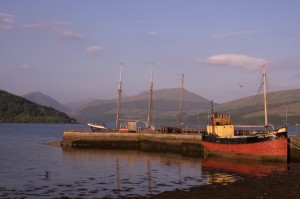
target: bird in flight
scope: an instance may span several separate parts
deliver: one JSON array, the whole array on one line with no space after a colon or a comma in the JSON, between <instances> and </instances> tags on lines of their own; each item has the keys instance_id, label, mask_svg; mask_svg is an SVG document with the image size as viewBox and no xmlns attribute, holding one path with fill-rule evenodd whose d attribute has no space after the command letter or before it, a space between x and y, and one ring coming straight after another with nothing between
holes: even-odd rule
<instances>
[{"instance_id":1,"label":"bird in flight","mask_svg":"<svg viewBox=\"0 0 300 199\"><path fill-rule=\"evenodd\" d=\"M245 85L241 85L240 83L238 83L241 88L245 87L243 86Z\"/></svg>"}]
</instances>

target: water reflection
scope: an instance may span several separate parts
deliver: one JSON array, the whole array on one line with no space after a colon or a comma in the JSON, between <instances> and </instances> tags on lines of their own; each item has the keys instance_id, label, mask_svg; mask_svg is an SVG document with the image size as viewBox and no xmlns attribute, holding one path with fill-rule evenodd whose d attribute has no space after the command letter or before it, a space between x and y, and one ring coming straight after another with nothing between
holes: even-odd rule
<instances>
[{"instance_id":1,"label":"water reflection","mask_svg":"<svg viewBox=\"0 0 300 199\"><path fill-rule=\"evenodd\" d=\"M16 189L5 187L0 183L0 197L13 198L13 197L50 198L67 196L73 198L100 198L107 197L112 198L146 196L176 189L187 190L192 187L207 184L217 183L228 184L240 179L245 175L261 176L266 175L272 171L287 171L286 165L263 164L210 158L205 160L198 158L185 157L175 154L146 153L141 151L85 149L58 148L61 152L61 158L57 158L57 151L55 154L55 162L49 162L48 168L49 176L45 177L45 170L41 171L29 170L34 174L28 178L18 179L24 183ZM52 153L48 153L49 159Z\"/></svg>"},{"instance_id":2,"label":"water reflection","mask_svg":"<svg viewBox=\"0 0 300 199\"><path fill-rule=\"evenodd\" d=\"M157 194L164 191L169 191L177 189L188 189L193 186L199 186L207 183L206 177L202 173L202 160L198 158L181 157L180 155L172 154L147 153L139 151L125 151L103 150L96 150L90 149L84 150L67 148L63 148L64 159L68 162L72 162L76 159L80 160L81 168L86 168L94 171L93 177L97 180L101 180L101 186L85 185L89 189L97 189L106 194L102 196L114 197L123 196L133 196ZM85 178L89 178L89 173L78 170L77 171L74 164L71 169L69 164L68 169L73 171L77 176L81 175L85 175ZM69 178L75 178L72 176L65 176ZM92 165L97 165L96 167Z\"/></svg>"},{"instance_id":3,"label":"water reflection","mask_svg":"<svg viewBox=\"0 0 300 199\"><path fill-rule=\"evenodd\" d=\"M202 162L202 164L203 170L210 169L215 171L215 172L219 170L237 174L251 176L260 177L268 175L274 171L279 172L284 172L288 171L288 167L287 163L278 162L265 162L250 160L246 160L232 159L217 157L210 157Z\"/></svg>"},{"instance_id":4,"label":"water reflection","mask_svg":"<svg viewBox=\"0 0 300 199\"><path fill-rule=\"evenodd\" d=\"M148 153L140 151L100 150L91 149L83 150L77 149L63 148L63 154L66 160L71 159L70 163L74 163L74 158L80 160L81 166L72 172L71 175L75 173L83 178L88 178L91 174L95 180L101 180L100 186L94 186L94 184L85 184L86 190L99 190L107 196L111 197L126 196L128 197L133 196L157 194L164 191L169 191L177 189L186 190L194 186L200 186L206 184L219 183L226 184L231 183L243 177L243 175L251 175L257 177L268 175L273 171L283 172L287 171L287 164L263 163L263 162L214 158L209 158L204 160L197 158L184 157L174 154L170 154ZM90 175L86 170L82 171L81 168L85 168L90 171Z\"/></svg>"}]
</instances>

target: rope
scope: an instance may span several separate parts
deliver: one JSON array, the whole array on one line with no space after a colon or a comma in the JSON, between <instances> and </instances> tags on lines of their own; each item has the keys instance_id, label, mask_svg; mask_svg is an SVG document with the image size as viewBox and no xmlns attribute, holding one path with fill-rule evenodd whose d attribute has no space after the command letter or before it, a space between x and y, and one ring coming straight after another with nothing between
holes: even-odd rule
<instances>
[{"instance_id":1,"label":"rope","mask_svg":"<svg viewBox=\"0 0 300 199\"><path fill-rule=\"evenodd\" d=\"M295 140L292 141L298 146L299 145L300 147L300 142L299 142Z\"/></svg>"},{"instance_id":2,"label":"rope","mask_svg":"<svg viewBox=\"0 0 300 199\"><path fill-rule=\"evenodd\" d=\"M293 145L292 144L285 141L276 136L277 139L281 139L279 140L290 146L296 149L300 150L300 147Z\"/></svg>"}]
</instances>

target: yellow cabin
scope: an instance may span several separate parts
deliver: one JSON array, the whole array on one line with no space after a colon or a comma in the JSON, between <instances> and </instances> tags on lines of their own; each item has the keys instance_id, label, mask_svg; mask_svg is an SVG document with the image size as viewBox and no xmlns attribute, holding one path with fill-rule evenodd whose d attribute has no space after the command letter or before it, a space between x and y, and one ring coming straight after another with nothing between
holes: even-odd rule
<instances>
[{"instance_id":1,"label":"yellow cabin","mask_svg":"<svg viewBox=\"0 0 300 199\"><path fill-rule=\"evenodd\" d=\"M207 133L210 134L214 134L220 137L230 137L234 136L234 126L233 122L230 117L230 114L220 114L214 113L211 118L211 123L213 124L207 125Z\"/></svg>"}]
</instances>

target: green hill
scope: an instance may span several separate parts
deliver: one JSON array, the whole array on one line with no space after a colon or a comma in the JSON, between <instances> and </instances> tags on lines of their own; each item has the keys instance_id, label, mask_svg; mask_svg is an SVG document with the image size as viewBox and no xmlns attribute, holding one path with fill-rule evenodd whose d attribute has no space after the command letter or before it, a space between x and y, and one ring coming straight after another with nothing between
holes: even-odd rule
<instances>
[{"instance_id":1,"label":"green hill","mask_svg":"<svg viewBox=\"0 0 300 199\"><path fill-rule=\"evenodd\" d=\"M70 109L62 104L56 100L40 92L31 92L26 94L22 96L20 96L30 101L38 104L41 105L55 108L57 110L62 112L67 113L71 110Z\"/></svg>"},{"instance_id":2,"label":"green hill","mask_svg":"<svg viewBox=\"0 0 300 199\"><path fill-rule=\"evenodd\" d=\"M14 95L0 89L0 122L22 122L45 123L67 123L76 121L64 113L60 112L53 108L45 106L39 105L21 97Z\"/></svg>"},{"instance_id":3,"label":"green hill","mask_svg":"<svg viewBox=\"0 0 300 199\"><path fill-rule=\"evenodd\" d=\"M274 124L285 124L286 120L289 124L293 124L300 123L300 89L295 89L293 90L287 90L272 92L268 93L268 113L269 123ZM228 102L215 106L214 110L217 112L229 112L234 120L236 124L264 124L264 109L263 98L262 94L256 96L252 96L235 100Z\"/></svg>"}]
</instances>

